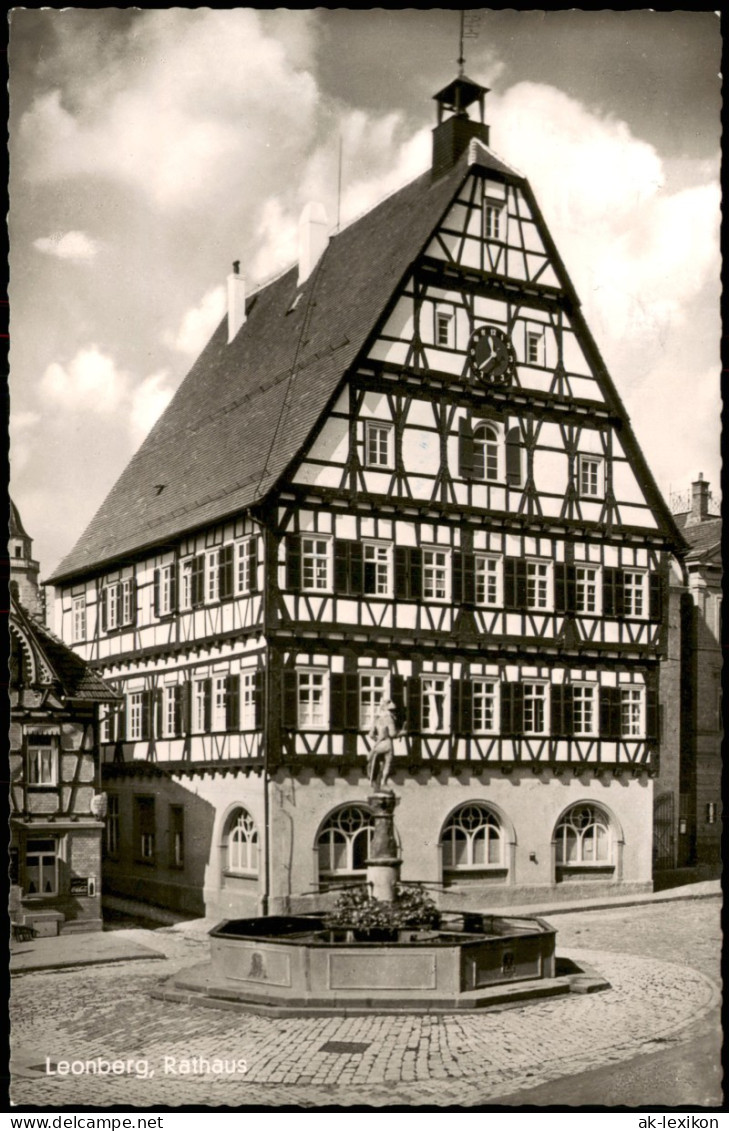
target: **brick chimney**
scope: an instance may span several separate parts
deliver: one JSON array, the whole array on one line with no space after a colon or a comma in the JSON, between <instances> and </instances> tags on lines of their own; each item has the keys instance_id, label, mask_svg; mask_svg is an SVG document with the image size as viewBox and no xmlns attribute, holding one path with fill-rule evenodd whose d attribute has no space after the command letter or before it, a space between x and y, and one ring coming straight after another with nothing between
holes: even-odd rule
<instances>
[{"instance_id":1,"label":"brick chimney","mask_svg":"<svg viewBox=\"0 0 729 1131\"><path fill-rule=\"evenodd\" d=\"M245 304L246 300L245 287L245 278L240 272L240 261L236 260L233 264L233 270L227 279L228 305L228 345L233 341L246 319Z\"/></svg>"},{"instance_id":2,"label":"brick chimney","mask_svg":"<svg viewBox=\"0 0 729 1131\"><path fill-rule=\"evenodd\" d=\"M698 479L692 483L692 495L691 510L686 522L687 526L697 525L709 518L709 500L710 496L709 483L703 480L703 474L699 473Z\"/></svg>"}]
</instances>

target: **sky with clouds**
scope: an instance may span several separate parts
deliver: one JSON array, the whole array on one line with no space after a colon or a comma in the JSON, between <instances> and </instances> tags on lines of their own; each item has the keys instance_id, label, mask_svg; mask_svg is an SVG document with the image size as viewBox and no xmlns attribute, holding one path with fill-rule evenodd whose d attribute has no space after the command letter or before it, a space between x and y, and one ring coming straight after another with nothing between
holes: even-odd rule
<instances>
[{"instance_id":1,"label":"sky with clouds","mask_svg":"<svg viewBox=\"0 0 729 1131\"><path fill-rule=\"evenodd\" d=\"M11 489L46 577L68 552L179 384L224 311L224 280L235 258L252 286L291 264L295 257L298 216L309 199L324 202L331 224L346 223L428 167L434 112L432 95L455 76L459 15L445 10L265 10L15 9L10 19ZM700 470L718 492L720 471L719 256L720 23L711 12L522 12L476 9L477 37L466 39L467 74L491 88L486 105L493 149L528 176L663 494L687 488ZM343 155L341 201L337 201L339 139Z\"/></svg>"}]
</instances>

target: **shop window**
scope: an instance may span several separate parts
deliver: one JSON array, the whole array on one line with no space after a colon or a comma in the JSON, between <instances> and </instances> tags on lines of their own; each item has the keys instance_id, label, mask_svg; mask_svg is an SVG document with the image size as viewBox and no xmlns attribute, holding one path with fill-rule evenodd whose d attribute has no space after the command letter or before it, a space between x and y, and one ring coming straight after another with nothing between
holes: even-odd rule
<instances>
[{"instance_id":1,"label":"shop window","mask_svg":"<svg viewBox=\"0 0 729 1131\"><path fill-rule=\"evenodd\" d=\"M52 896L58 894L58 845L56 839L52 838L27 839L25 855L25 891L28 896Z\"/></svg>"}]
</instances>

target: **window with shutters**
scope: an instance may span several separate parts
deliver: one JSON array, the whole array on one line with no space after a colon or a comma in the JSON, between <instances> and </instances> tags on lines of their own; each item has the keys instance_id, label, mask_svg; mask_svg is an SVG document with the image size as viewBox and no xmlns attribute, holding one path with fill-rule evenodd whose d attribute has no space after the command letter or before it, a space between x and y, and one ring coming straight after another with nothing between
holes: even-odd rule
<instances>
[{"instance_id":1,"label":"window with shutters","mask_svg":"<svg viewBox=\"0 0 729 1131\"><path fill-rule=\"evenodd\" d=\"M227 716L226 718L228 694L227 693L227 676L215 676L212 682L212 731L222 731L226 730Z\"/></svg>"},{"instance_id":2,"label":"window with shutters","mask_svg":"<svg viewBox=\"0 0 729 1131\"><path fill-rule=\"evenodd\" d=\"M456 811L450 818L441 835L444 871L481 869L489 867L504 867L504 842L503 831L500 821L485 805L478 803L469 803Z\"/></svg>"},{"instance_id":3,"label":"window with shutters","mask_svg":"<svg viewBox=\"0 0 729 1131\"><path fill-rule=\"evenodd\" d=\"M444 731L448 728L450 717L450 681L448 677L424 676L421 680L422 709L421 714L421 728L423 733L439 733Z\"/></svg>"},{"instance_id":4,"label":"window with shutters","mask_svg":"<svg viewBox=\"0 0 729 1131\"><path fill-rule=\"evenodd\" d=\"M394 425L372 421L365 421L365 466L374 469L381 468L390 469L394 464Z\"/></svg>"},{"instance_id":5,"label":"window with shutters","mask_svg":"<svg viewBox=\"0 0 729 1131\"><path fill-rule=\"evenodd\" d=\"M256 876L258 872L258 833L254 820L248 811L242 807L233 812L226 825L223 842L224 870L235 875Z\"/></svg>"},{"instance_id":6,"label":"window with shutters","mask_svg":"<svg viewBox=\"0 0 729 1131\"><path fill-rule=\"evenodd\" d=\"M177 685L165 685L162 692L162 726L161 731L163 737L174 737L180 733L180 719L181 687Z\"/></svg>"},{"instance_id":7,"label":"window with shutters","mask_svg":"<svg viewBox=\"0 0 729 1131\"><path fill-rule=\"evenodd\" d=\"M208 552L206 556L206 575L205 598L208 603L213 603L218 601L220 596L220 549L215 549Z\"/></svg>"},{"instance_id":8,"label":"window with shutters","mask_svg":"<svg viewBox=\"0 0 729 1131\"><path fill-rule=\"evenodd\" d=\"M424 549L422 553L422 595L425 600L444 602L450 600L450 551L438 549Z\"/></svg>"},{"instance_id":9,"label":"window with shutters","mask_svg":"<svg viewBox=\"0 0 729 1131\"><path fill-rule=\"evenodd\" d=\"M86 636L86 594L73 599L72 614L72 638L73 642L80 642L85 640Z\"/></svg>"},{"instance_id":10,"label":"window with shutters","mask_svg":"<svg viewBox=\"0 0 729 1131\"><path fill-rule=\"evenodd\" d=\"M620 707L621 737L645 737L644 704L644 689L640 687L622 687L620 691Z\"/></svg>"},{"instance_id":11,"label":"window with shutters","mask_svg":"<svg viewBox=\"0 0 729 1131\"><path fill-rule=\"evenodd\" d=\"M257 683L258 675L257 671L241 672L240 681L240 693L241 697L240 710L240 724L241 730L251 730L256 728L257 722Z\"/></svg>"},{"instance_id":12,"label":"window with shutters","mask_svg":"<svg viewBox=\"0 0 729 1131\"><path fill-rule=\"evenodd\" d=\"M491 423L481 423L473 429L473 479L489 482L498 482L501 478L500 455L501 441L498 427Z\"/></svg>"},{"instance_id":13,"label":"window with shutters","mask_svg":"<svg viewBox=\"0 0 729 1131\"><path fill-rule=\"evenodd\" d=\"M572 706L573 734L578 737L589 737L597 734L597 687L592 684L571 684Z\"/></svg>"},{"instance_id":14,"label":"window with shutters","mask_svg":"<svg viewBox=\"0 0 729 1131\"><path fill-rule=\"evenodd\" d=\"M647 604L645 591L646 587L646 574L642 571L627 571L623 571L623 616L631 618L642 618L646 616L647 610Z\"/></svg>"},{"instance_id":15,"label":"window with shutters","mask_svg":"<svg viewBox=\"0 0 729 1131\"><path fill-rule=\"evenodd\" d=\"M329 591L331 587L331 540L327 538L304 536L301 539L301 588L305 591Z\"/></svg>"},{"instance_id":16,"label":"window with shutters","mask_svg":"<svg viewBox=\"0 0 729 1131\"><path fill-rule=\"evenodd\" d=\"M595 567L575 566L575 611L584 614L600 615L600 570Z\"/></svg>"},{"instance_id":17,"label":"window with shutters","mask_svg":"<svg viewBox=\"0 0 729 1131\"><path fill-rule=\"evenodd\" d=\"M27 782L30 787L55 787L58 783L58 738L51 735L30 735L27 741Z\"/></svg>"},{"instance_id":18,"label":"window with shutters","mask_svg":"<svg viewBox=\"0 0 729 1131\"><path fill-rule=\"evenodd\" d=\"M357 879L366 875L366 862L369 854L373 825L372 815L368 809L360 805L348 805L336 811L329 816L320 830L317 841L319 883Z\"/></svg>"},{"instance_id":19,"label":"window with shutters","mask_svg":"<svg viewBox=\"0 0 729 1131\"><path fill-rule=\"evenodd\" d=\"M392 595L392 544L364 542L363 547L363 582L364 594L368 596L381 596L388 597Z\"/></svg>"},{"instance_id":20,"label":"window with shutters","mask_svg":"<svg viewBox=\"0 0 729 1131\"><path fill-rule=\"evenodd\" d=\"M389 675L374 673L360 673L359 678L359 728L364 731L369 731L373 724L382 700L388 696Z\"/></svg>"},{"instance_id":21,"label":"window with shutters","mask_svg":"<svg viewBox=\"0 0 729 1131\"><path fill-rule=\"evenodd\" d=\"M528 735L544 735L549 733L549 719L548 714L549 702L547 694L548 690L548 684L539 682L523 682L523 734Z\"/></svg>"},{"instance_id":22,"label":"window with shutters","mask_svg":"<svg viewBox=\"0 0 729 1131\"><path fill-rule=\"evenodd\" d=\"M329 725L328 688L327 672L310 670L297 672L297 718L299 730L308 729L323 730Z\"/></svg>"},{"instance_id":23,"label":"window with shutters","mask_svg":"<svg viewBox=\"0 0 729 1131\"><path fill-rule=\"evenodd\" d=\"M251 536L236 544L236 592L240 595L256 592L258 588L257 581L257 536Z\"/></svg>"},{"instance_id":24,"label":"window with shutters","mask_svg":"<svg viewBox=\"0 0 729 1131\"><path fill-rule=\"evenodd\" d=\"M473 679L472 684L472 718L473 734L488 734L497 733L499 729L499 681L495 679Z\"/></svg>"},{"instance_id":25,"label":"window with shutters","mask_svg":"<svg viewBox=\"0 0 729 1131\"><path fill-rule=\"evenodd\" d=\"M612 858L612 838L609 818L598 806L580 803L574 806L563 817L555 829L556 859L558 865L593 866L610 865Z\"/></svg>"},{"instance_id":26,"label":"window with shutters","mask_svg":"<svg viewBox=\"0 0 729 1131\"><path fill-rule=\"evenodd\" d=\"M602 498L604 494L604 459L598 456L588 455L580 455L578 459L578 477L579 493L582 498Z\"/></svg>"},{"instance_id":27,"label":"window with shutters","mask_svg":"<svg viewBox=\"0 0 729 1131\"><path fill-rule=\"evenodd\" d=\"M127 578L120 583L119 609L120 623L123 626L133 623L135 612L135 588L133 579Z\"/></svg>"},{"instance_id":28,"label":"window with shutters","mask_svg":"<svg viewBox=\"0 0 729 1131\"><path fill-rule=\"evenodd\" d=\"M192 606L192 581L193 559L189 558L180 563L180 595L179 602L181 610L189 610Z\"/></svg>"},{"instance_id":29,"label":"window with shutters","mask_svg":"<svg viewBox=\"0 0 729 1131\"><path fill-rule=\"evenodd\" d=\"M120 587L116 584L111 584L105 588L104 593L105 623L104 627L108 632L121 626L120 592Z\"/></svg>"},{"instance_id":30,"label":"window with shutters","mask_svg":"<svg viewBox=\"0 0 729 1131\"><path fill-rule=\"evenodd\" d=\"M174 610L174 567L171 563L160 568L155 571L155 616L162 617L171 614Z\"/></svg>"},{"instance_id":31,"label":"window with shutters","mask_svg":"<svg viewBox=\"0 0 729 1131\"><path fill-rule=\"evenodd\" d=\"M529 560L526 564L526 607L531 610L550 611L553 606L553 593L552 566L551 562Z\"/></svg>"},{"instance_id":32,"label":"window with shutters","mask_svg":"<svg viewBox=\"0 0 729 1131\"><path fill-rule=\"evenodd\" d=\"M128 700L127 723L127 739L130 741L137 741L143 738L144 692L131 693Z\"/></svg>"},{"instance_id":33,"label":"window with shutters","mask_svg":"<svg viewBox=\"0 0 729 1131\"><path fill-rule=\"evenodd\" d=\"M105 845L106 855L112 857L117 857L119 854L120 842L120 802L119 795L110 793L107 797L107 812L105 830Z\"/></svg>"},{"instance_id":34,"label":"window with shutters","mask_svg":"<svg viewBox=\"0 0 729 1131\"><path fill-rule=\"evenodd\" d=\"M211 699L212 691L210 679L195 679L193 686L192 715L192 729L198 733L206 733L210 731L211 721Z\"/></svg>"},{"instance_id":35,"label":"window with shutters","mask_svg":"<svg viewBox=\"0 0 729 1131\"><path fill-rule=\"evenodd\" d=\"M475 554L475 596L476 604L483 606L498 607L503 604L503 570L501 557L496 555Z\"/></svg>"},{"instance_id":36,"label":"window with shutters","mask_svg":"<svg viewBox=\"0 0 729 1131\"><path fill-rule=\"evenodd\" d=\"M155 857L155 797L135 796L135 823L136 827L135 846L135 856L138 861L153 865Z\"/></svg>"}]
</instances>

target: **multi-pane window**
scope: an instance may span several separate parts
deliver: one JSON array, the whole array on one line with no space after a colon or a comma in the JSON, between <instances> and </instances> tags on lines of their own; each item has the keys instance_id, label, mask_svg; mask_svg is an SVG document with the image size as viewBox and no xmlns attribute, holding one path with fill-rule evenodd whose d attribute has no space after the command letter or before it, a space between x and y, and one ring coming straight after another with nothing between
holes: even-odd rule
<instances>
[{"instance_id":1,"label":"multi-pane window","mask_svg":"<svg viewBox=\"0 0 729 1131\"><path fill-rule=\"evenodd\" d=\"M611 859L611 837L608 817L595 805L579 805L572 808L563 818L557 827L555 833L557 863L563 865L608 865Z\"/></svg>"},{"instance_id":2,"label":"multi-pane window","mask_svg":"<svg viewBox=\"0 0 729 1131\"><path fill-rule=\"evenodd\" d=\"M119 585L113 584L106 588L104 596L105 597L106 619L106 629L109 630L119 627L121 623L120 590Z\"/></svg>"},{"instance_id":3,"label":"multi-pane window","mask_svg":"<svg viewBox=\"0 0 729 1131\"><path fill-rule=\"evenodd\" d=\"M490 482L498 481L500 477L499 470L499 436L497 428L490 424L480 424L473 431L473 478L479 480Z\"/></svg>"},{"instance_id":4,"label":"multi-pane window","mask_svg":"<svg viewBox=\"0 0 729 1131\"><path fill-rule=\"evenodd\" d=\"M372 421L367 421L365 427L365 462L368 467L375 468L391 468L393 460L392 442L393 438L393 426Z\"/></svg>"},{"instance_id":5,"label":"multi-pane window","mask_svg":"<svg viewBox=\"0 0 729 1131\"><path fill-rule=\"evenodd\" d=\"M526 338L526 345L527 363L530 365L539 365L543 364L543 335L540 331L528 330Z\"/></svg>"},{"instance_id":6,"label":"multi-pane window","mask_svg":"<svg viewBox=\"0 0 729 1131\"><path fill-rule=\"evenodd\" d=\"M361 673L359 679L359 722L361 730L368 731L373 725L381 700L385 697L387 678L385 674L369 673Z\"/></svg>"},{"instance_id":7,"label":"multi-pane window","mask_svg":"<svg viewBox=\"0 0 729 1131\"><path fill-rule=\"evenodd\" d=\"M369 852L373 823L371 814L362 806L350 805L332 814L327 820L322 828L317 841L319 876L320 880L336 879L340 880L346 877L364 875Z\"/></svg>"},{"instance_id":8,"label":"multi-pane window","mask_svg":"<svg viewBox=\"0 0 729 1131\"><path fill-rule=\"evenodd\" d=\"M240 726L242 730L256 729L256 672L241 672L240 685L240 692L241 696L240 705L241 713Z\"/></svg>"},{"instance_id":9,"label":"multi-pane window","mask_svg":"<svg viewBox=\"0 0 729 1131\"><path fill-rule=\"evenodd\" d=\"M475 559L475 600L478 605L489 606L498 606L502 604L502 562L500 557L476 554Z\"/></svg>"},{"instance_id":10,"label":"multi-pane window","mask_svg":"<svg viewBox=\"0 0 729 1131\"><path fill-rule=\"evenodd\" d=\"M116 857L119 853L120 837L120 815L119 796L116 794L109 794L107 812L105 834L106 832L106 851L107 855Z\"/></svg>"},{"instance_id":11,"label":"multi-pane window","mask_svg":"<svg viewBox=\"0 0 729 1131\"><path fill-rule=\"evenodd\" d=\"M245 809L239 809L233 815L229 824L225 847L226 851L225 869L230 873L254 876L258 873L258 832L252 817Z\"/></svg>"},{"instance_id":12,"label":"multi-pane window","mask_svg":"<svg viewBox=\"0 0 729 1131\"><path fill-rule=\"evenodd\" d=\"M503 234L502 230L503 226L502 220L503 206L500 202L492 202L486 201L484 208L484 235L486 239L493 239L497 240L503 238Z\"/></svg>"},{"instance_id":13,"label":"multi-pane window","mask_svg":"<svg viewBox=\"0 0 729 1131\"><path fill-rule=\"evenodd\" d=\"M449 574L450 552L446 550L426 549L423 553L423 596L424 600L445 601L449 600Z\"/></svg>"},{"instance_id":14,"label":"multi-pane window","mask_svg":"<svg viewBox=\"0 0 729 1131\"><path fill-rule=\"evenodd\" d=\"M199 679L194 681L193 688L193 730L199 733L207 732L210 727L210 682L206 679Z\"/></svg>"},{"instance_id":15,"label":"multi-pane window","mask_svg":"<svg viewBox=\"0 0 729 1131\"><path fill-rule=\"evenodd\" d=\"M572 689L573 719L573 732L575 736L591 736L597 733L596 690L595 685L573 684Z\"/></svg>"},{"instance_id":16,"label":"multi-pane window","mask_svg":"<svg viewBox=\"0 0 729 1131\"><path fill-rule=\"evenodd\" d=\"M236 592L240 594L254 592L257 587L257 579L255 573L257 566L257 539L253 535L236 544Z\"/></svg>"},{"instance_id":17,"label":"multi-pane window","mask_svg":"<svg viewBox=\"0 0 729 1131\"><path fill-rule=\"evenodd\" d=\"M363 547L364 575L364 594L371 596L390 596L392 591L391 571L392 555L392 548L389 544L365 543Z\"/></svg>"},{"instance_id":18,"label":"multi-pane window","mask_svg":"<svg viewBox=\"0 0 729 1131\"><path fill-rule=\"evenodd\" d=\"M596 614L600 611L598 605L599 595L599 574L597 568L579 566L575 567L575 606L577 613Z\"/></svg>"},{"instance_id":19,"label":"multi-pane window","mask_svg":"<svg viewBox=\"0 0 729 1131\"><path fill-rule=\"evenodd\" d=\"M170 865L176 868L184 868L184 806L172 805L169 810L169 835Z\"/></svg>"},{"instance_id":20,"label":"multi-pane window","mask_svg":"<svg viewBox=\"0 0 729 1131\"><path fill-rule=\"evenodd\" d=\"M330 587L330 540L321 538L306 536L301 538L301 567L302 589L312 591L327 591Z\"/></svg>"},{"instance_id":21,"label":"multi-pane window","mask_svg":"<svg viewBox=\"0 0 729 1131\"><path fill-rule=\"evenodd\" d=\"M298 675L298 729L323 729L328 725L327 690L326 673L314 671L300 671Z\"/></svg>"},{"instance_id":22,"label":"multi-pane window","mask_svg":"<svg viewBox=\"0 0 729 1131\"><path fill-rule=\"evenodd\" d=\"M187 559L180 564L180 609L185 610L192 608L192 575L193 563L192 559Z\"/></svg>"},{"instance_id":23,"label":"multi-pane window","mask_svg":"<svg viewBox=\"0 0 729 1131\"><path fill-rule=\"evenodd\" d=\"M173 612L173 565L169 564L158 569L156 579L156 616L162 616L168 615Z\"/></svg>"},{"instance_id":24,"label":"multi-pane window","mask_svg":"<svg viewBox=\"0 0 729 1131\"><path fill-rule=\"evenodd\" d=\"M140 740L143 736L143 723L144 697L142 692L131 693L128 700L127 731L127 740L134 741Z\"/></svg>"},{"instance_id":25,"label":"multi-pane window","mask_svg":"<svg viewBox=\"0 0 729 1131\"><path fill-rule=\"evenodd\" d=\"M620 688L620 699L621 733L623 737L642 737L644 733L643 710L644 697L643 688Z\"/></svg>"},{"instance_id":26,"label":"multi-pane window","mask_svg":"<svg viewBox=\"0 0 729 1131\"><path fill-rule=\"evenodd\" d=\"M179 715L179 702L182 688L178 685L167 685L163 688L162 699L162 731L163 737L172 737L177 735Z\"/></svg>"},{"instance_id":27,"label":"multi-pane window","mask_svg":"<svg viewBox=\"0 0 729 1131\"><path fill-rule=\"evenodd\" d=\"M27 777L28 784L32 786L54 786L58 784L58 752L57 739L50 736L32 736L28 738L27 757L28 768Z\"/></svg>"},{"instance_id":28,"label":"multi-pane window","mask_svg":"<svg viewBox=\"0 0 729 1131\"><path fill-rule=\"evenodd\" d=\"M227 676L217 676L213 679L212 688L212 731L222 731L226 729L227 715Z\"/></svg>"},{"instance_id":29,"label":"multi-pane window","mask_svg":"<svg viewBox=\"0 0 729 1131\"><path fill-rule=\"evenodd\" d=\"M551 608L551 563L538 561L527 561L526 584L527 608L535 610L547 610Z\"/></svg>"},{"instance_id":30,"label":"multi-pane window","mask_svg":"<svg viewBox=\"0 0 729 1131\"><path fill-rule=\"evenodd\" d=\"M579 460L579 492L582 497L591 498L589 497L601 498L603 494L603 474L604 462L601 457L580 455Z\"/></svg>"},{"instance_id":31,"label":"multi-pane window","mask_svg":"<svg viewBox=\"0 0 729 1131\"><path fill-rule=\"evenodd\" d=\"M453 335L453 311L446 309L437 309L435 317L435 343L437 346L450 347L454 346Z\"/></svg>"},{"instance_id":32,"label":"multi-pane window","mask_svg":"<svg viewBox=\"0 0 729 1131\"><path fill-rule=\"evenodd\" d=\"M535 683L525 682L523 686L523 724L524 734L540 735L548 733L547 696L547 685L543 683Z\"/></svg>"},{"instance_id":33,"label":"multi-pane window","mask_svg":"<svg viewBox=\"0 0 729 1131\"><path fill-rule=\"evenodd\" d=\"M53 838L34 838L26 841L25 860L25 891L27 895L38 895L45 896L57 894L58 887L57 864L57 852L58 842Z\"/></svg>"},{"instance_id":34,"label":"multi-pane window","mask_svg":"<svg viewBox=\"0 0 729 1131\"><path fill-rule=\"evenodd\" d=\"M501 826L496 816L484 806L476 803L471 803L462 807L451 818L442 833L443 865L445 869L471 869L488 866L500 866L503 862L503 839Z\"/></svg>"},{"instance_id":35,"label":"multi-pane window","mask_svg":"<svg viewBox=\"0 0 729 1131\"><path fill-rule=\"evenodd\" d=\"M422 730L427 733L441 732L446 729L448 720L449 680L443 677L423 677L421 682L422 694Z\"/></svg>"},{"instance_id":36,"label":"multi-pane window","mask_svg":"<svg viewBox=\"0 0 729 1131\"><path fill-rule=\"evenodd\" d=\"M624 616L629 617L640 618L646 615L645 583L646 577L644 572L630 571L624 571L623 580L624 604Z\"/></svg>"},{"instance_id":37,"label":"multi-pane window","mask_svg":"<svg viewBox=\"0 0 729 1131\"><path fill-rule=\"evenodd\" d=\"M494 733L498 731L499 709L499 684L497 680L478 679L473 681L472 692L473 729L474 733Z\"/></svg>"},{"instance_id":38,"label":"multi-pane window","mask_svg":"<svg viewBox=\"0 0 729 1131\"><path fill-rule=\"evenodd\" d=\"M134 597L134 587L133 580L129 578L123 580L120 585L120 624L125 625L131 623L134 618L134 609L133 605Z\"/></svg>"},{"instance_id":39,"label":"multi-pane window","mask_svg":"<svg viewBox=\"0 0 729 1131\"><path fill-rule=\"evenodd\" d=\"M208 552L206 556L206 575L205 590L207 602L212 603L218 601L220 594L220 549L215 549Z\"/></svg>"},{"instance_id":40,"label":"multi-pane window","mask_svg":"<svg viewBox=\"0 0 729 1131\"><path fill-rule=\"evenodd\" d=\"M86 639L86 597L84 595L73 599L72 614L72 638L74 642L80 642Z\"/></svg>"}]
</instances>

